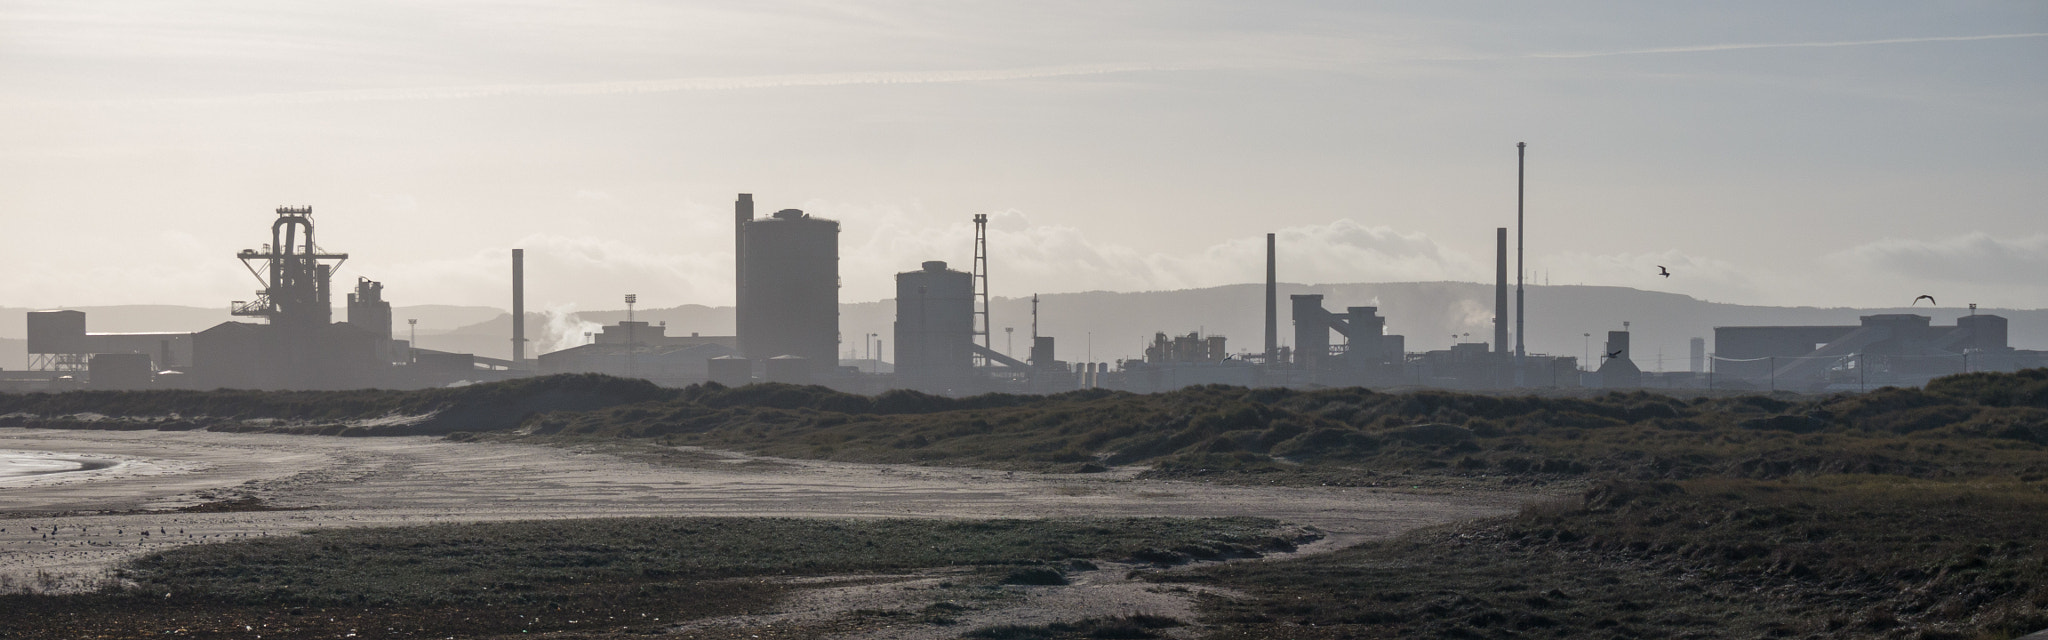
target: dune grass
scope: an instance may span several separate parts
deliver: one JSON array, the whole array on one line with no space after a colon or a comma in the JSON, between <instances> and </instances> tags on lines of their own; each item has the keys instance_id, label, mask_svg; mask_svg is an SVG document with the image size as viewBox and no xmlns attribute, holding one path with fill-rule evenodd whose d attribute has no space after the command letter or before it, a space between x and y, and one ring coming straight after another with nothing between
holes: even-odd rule
<instances>
[{"instance_id":1,"label":"dune grass","mask_svg":"<svg viewBox=\"0 0 2048 640\"><path fill-rule=\"evenodd\" d=\"M1211 601L1208 622L1222 626L1215 638L1257 638L1286 627L1291 637L1636 638L1650 637L2009 638L2048 627L2048 494L2038 485L2005 481L1943 481L1857 476L1827 476L1787 481L1712 478L1675 482L1608 481L1571 500L1531 506L1515 517L1424 531L1311 559L1231 565L1155 576L1160 580L1222 584L1249 591L1250 599Z\"/></svg>"}]
</instances>

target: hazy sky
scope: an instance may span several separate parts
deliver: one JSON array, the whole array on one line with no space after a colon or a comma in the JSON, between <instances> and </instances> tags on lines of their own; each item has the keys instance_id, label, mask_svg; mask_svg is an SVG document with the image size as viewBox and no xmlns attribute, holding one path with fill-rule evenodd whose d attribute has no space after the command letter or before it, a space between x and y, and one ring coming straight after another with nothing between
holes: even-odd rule
<instances>
[{"instance_id":1,"label":"hazy sky","mask_svg":"<svg viewBox=\"0 0 2048 640\"><path fill-rule=\"evenodd\" d=\"M1925 292L1951 305L2048 308L2048 2L1287 2L1137 1L497 2L0 2L0 306L154 303L223 306L258 287L231 255L264 242L277 205L314 205L323 247L352 254L338 279L380 279L394 304L508 304L507 249L528 249L529 305L616 309L621 293L639 293L642 306L731 303L731 200L751 191L764 212L792 206L842 221L844 301L887 298L893 274L931 258L967 263L973 213L992 214L993 294L1196 287L1261 279L1264 232L1281 233L1283 279L1297 283L1491 279L1493 228L1514 224L1515 141L1529 145L1529 265L1535 282L1627 285L1743 304L1898 306Z\"/></svg>"}]
</instances>

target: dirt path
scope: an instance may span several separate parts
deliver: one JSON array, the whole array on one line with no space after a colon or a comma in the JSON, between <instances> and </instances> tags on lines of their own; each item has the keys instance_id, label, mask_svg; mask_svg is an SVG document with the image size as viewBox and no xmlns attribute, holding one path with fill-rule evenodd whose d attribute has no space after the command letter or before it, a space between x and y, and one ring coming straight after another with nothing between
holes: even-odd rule
<instances>
[{"instance_id":1,"label":"dirt path","mask_svg":"<svg viewBox=\"0 0 2048 640\"><path fill-rule=\"evenodd\" d=\"M1315 526L1331 535L1310 549L1335 547L1424 526L1506 513L1532 496L1507 492L1414 494L1376 489L1253 487L1133 479L1134 471L1081 475L1010 473L983 470L768 459L708 451L686 464L649 464L599 450L491 443L456 443L427 438L353 438L188 432L134 432L0 429L0 455L76 462L80 470L0 477L0 587L34 584L59 590L87 585L126 557L169 546L253 536L280 535L311 528L494 520L626 516L1003 517L1255 515ZM206 513L177 512L180 507L251 497L283 510ZM1130 605L1153 601L1140 584L1119 587ZM1040 599L1065 608L1073 598L1040 591L1018 602ZM1112 587L1106 570L1075 589Z\"/></svg>"}]
</instances>

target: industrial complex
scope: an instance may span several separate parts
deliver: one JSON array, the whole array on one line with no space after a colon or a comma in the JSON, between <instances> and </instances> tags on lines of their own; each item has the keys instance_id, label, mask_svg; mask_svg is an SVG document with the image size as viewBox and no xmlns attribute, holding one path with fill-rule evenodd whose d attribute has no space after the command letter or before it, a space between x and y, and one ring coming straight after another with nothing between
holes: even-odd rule
<instances>
[{"instance_id":1,"label":"industrial complex","mask_svg":"<svg viewBox=\"0 0 2048 640\"><path fill-rule=\"evenodd\" d=\"M740 194L735 204L735 336L709 336L631 319L635 296L626 296L629 316L573 346L529 358L525 323L524 250L511 249L512 359L422 349L395 336L384 283L357 277L341 322L333 320L333 279L348 256L318 246L312 207L279 207L270 226L270 243L236 254L262 285L251 300L231 302L232 315L249 318L190 333L93 333L80 310L34 311L27 315L27 370L0 378L0 390L419 388L557 373L597 373L642 378L673 386L710 382L733 386L763 381L822 385L863 394L906 388L935 394L1044 393L1090 388L1151 392L1205 384L1302 387L1349 386L1501 390L1547 388L1673 388L1820 391L1923 384L1934 377L1969 371L2006 371L2048 365L2048 352L2015 350L2007 342L2007 319L1974 311L1947 327L1915 313L1869 315L1853 326L1728 326L1692 340L1689 372L1645 372L1631 359L1629 330L1609 331L1596 360L1527 353L1520 338L1525 323L1518 237L1513 314L1509 304L1509 228L1497 228L1492 340L1454 343L1447 349L1412 353L1404 336L1390 332L1380 309L1315 293L1278 298L1279 259L1273 234L1267 235L1266 282L1264 304L1264 344L1233 351L1227 337L1161 326L1140 357L1112 362L1067 362L1057 357L1055 336L1039 335L1037 300L1033 300L1028 358L1020 360L991 348L986 216L975 216L974 261L967 272L933 259L895 275L894 330L887 340L873 339L867 364L841 362L839 223L790 208L757 218L752 194ZM1282 309L1293 329L1283 345Z\"/></svg>"}]
</instances>

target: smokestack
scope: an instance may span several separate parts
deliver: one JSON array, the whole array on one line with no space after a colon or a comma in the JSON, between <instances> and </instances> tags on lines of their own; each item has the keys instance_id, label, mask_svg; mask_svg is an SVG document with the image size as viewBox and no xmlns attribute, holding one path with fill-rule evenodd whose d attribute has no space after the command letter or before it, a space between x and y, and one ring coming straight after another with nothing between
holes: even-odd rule
<instances>
[{"instance_id":1,"label":"smokestack","mask_svg":"<svg viewBox=\"0 0 2048 640\"><path fill-rule=\"evenodd\" d=\"M1524 373L1525 353L1525 312L1523 279L1526 271L1523 264L1524 254L1524 216L1523 212L1526 142L1518 142L1517 218L1516 243L1516 290L1515 303L1516 311L1514 339L1515 343L1515 369L1514 376L1515 386L1519 388L1525 385Z\"/></svg>"},{"instance_id":2,"label":"smokestack","mask_svg":"<svg viewBox=\"0 0 2048 640\"><path fill-rule=\"evenodd\" d=\"M1507 265L1508 243L1507 235L1508 228L1497 228L1497 260L1495 300L1494 304L1496 312L1494 322L1495 328L1494 348L1496 354L1508 354Z\"/></svg>"},{"instance_id":3,"label":"smokestack","mask_svg":"<svg viewBox=\"0 0 2048 640\"><path fill-rule=\"evenodd\" d=\"M1277 314L1277 295L1275 234L1270 233L1266 235L1267 243L1265 306L1265 352L1264 361L1269 366L1276 364L1278 343Z\"/></svg>"},{"instance_id":4,"label":"smokestack","mask_svg":"<svg viewBox=\"0 0 2048 640\"><path fill-rule=\"evenodd\" d=\"M526 361L523 282L523 249L514 248L512 254L512 344L514 368L519 368Z\"/></svg>"}]
</instances>

